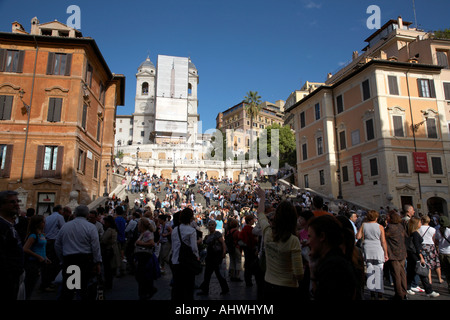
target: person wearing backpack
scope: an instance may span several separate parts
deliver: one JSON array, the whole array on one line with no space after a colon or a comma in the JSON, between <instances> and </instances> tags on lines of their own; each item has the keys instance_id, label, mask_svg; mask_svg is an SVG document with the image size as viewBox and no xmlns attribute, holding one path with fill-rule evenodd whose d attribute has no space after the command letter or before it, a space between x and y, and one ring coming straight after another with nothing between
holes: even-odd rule
<instances>
[{"instance_id":1,"label":"person wearing backpack","mask_svg":"<svg viewBox=\"0 0 450 320\"><path fill-rule=\"evenodd\" d=\"M226 230L225 241L230 260L229 265L229 271L230 281L240 282L243 279L240 279L240 272L242 269L242 253L237 243L239 234L239 224L237 220L233 218L229 218L227 232Z\"/></svg>"}]
</instances>

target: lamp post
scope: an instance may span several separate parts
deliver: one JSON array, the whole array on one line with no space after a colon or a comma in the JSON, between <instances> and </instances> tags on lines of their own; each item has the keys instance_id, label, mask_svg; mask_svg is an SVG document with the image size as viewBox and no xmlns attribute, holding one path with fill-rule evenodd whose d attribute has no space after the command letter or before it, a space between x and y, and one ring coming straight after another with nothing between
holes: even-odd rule
<instances>
[{"instance_id":1,"label":"lamp post","mask_svg":"<svg viewBox=\"0 0 450 320\"><path fill-rule=\"evenodd\" d=\"M109 175L109 171L110 165L108 162L106 165L106 172L107 174L106 178L105 191L103 195L104 197L108 197L109 196L108 189Z\"/></svg>"},{"instance_id":2,"label":"lamp post","mask_svg":"<svg viewBox=\"0 0 450 320\"><path fill-rule=\"evenodd\" d=\"M175 150L173 150L173 169L172 173L176 173L175 160Z\"/></svg>"},{"instance_id":3,"label":"lamp post","mask_svg":"<svg viewBox=\"0 0 450 320\"><path fill-rule=\"evenodd\" d=\"M139 169L138 162L139 153L140 149L141 148L137 147L136 152L136 164L135 169Z\"/></svg>"}]
</instances>

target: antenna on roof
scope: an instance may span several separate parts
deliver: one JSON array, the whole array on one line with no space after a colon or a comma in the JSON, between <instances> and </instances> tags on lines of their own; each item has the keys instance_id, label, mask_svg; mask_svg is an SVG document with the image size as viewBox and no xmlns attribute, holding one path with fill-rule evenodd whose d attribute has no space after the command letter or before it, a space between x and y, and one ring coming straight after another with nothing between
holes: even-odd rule
<instances>
[{"instance_id":1,"label":"antenna on roof","mask_svg":"<svg viewBox=\"0 0 450 320\"><path fill-rule=\"evenodd\" d=\"M418 26L417 23L416 11L415 6L415 0L412 0L413 4L414 17L415 21L415 24L416 30Z\"/></svg>"}]
</instances>

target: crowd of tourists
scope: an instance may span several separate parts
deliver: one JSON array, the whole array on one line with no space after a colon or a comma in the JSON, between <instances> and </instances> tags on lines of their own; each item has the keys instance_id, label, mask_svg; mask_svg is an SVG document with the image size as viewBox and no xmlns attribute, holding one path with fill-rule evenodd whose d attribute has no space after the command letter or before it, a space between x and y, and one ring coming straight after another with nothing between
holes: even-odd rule
<instances>
[{"instance_id":1,"label":"crowd of tourists","mask_svg":"<svg viewBox=\"0 0 450 320\"><path fill-rule=\"evenodd\" d=\"M35 291L58 291L58 299L99 299L99 284L107 292L114 289L114 280L128 274L134 275L138 285L138 297L142 300L150 300L159 289L157 279L166 273L170 274L172 299L182 301L195 300L197 295L208 295L213 274L218 278L222 295L231 295L229 282L239 282L248 287L256 287L257 300L278 299L326 300L331 299L363 300L365 289L369 290L371 299L385 299L384 290L385 282L392 283L395 294L394 299L402 300L421 292L430 297L440 296L433 288L431 273L435 271L439 282L447 281L450 291L450 220L442 214L417 215L411 205L399 210L386 207L376 211L358 209L342 202L334 212L320 196L298 191L288 185L254 179L239 180L210 178L203 174L171 180L137 171L125 173L127 194L122 200L114 195L103 205L91 211L86 205L79 205L72 213L70 208L56 205L49 216L37 215L31 207L26 213L20 211L18 196L14 191L0 191L0 297L7 299L30 299ZM203 272L201 282L196 284L196 278L200 273L185 258L185 245L191 249ZM80 283L74 282L71 288L69 279L77 272L81 274ZM129 195L138 193L136 200L130 202Z\"/></svg>"}]
</instances>

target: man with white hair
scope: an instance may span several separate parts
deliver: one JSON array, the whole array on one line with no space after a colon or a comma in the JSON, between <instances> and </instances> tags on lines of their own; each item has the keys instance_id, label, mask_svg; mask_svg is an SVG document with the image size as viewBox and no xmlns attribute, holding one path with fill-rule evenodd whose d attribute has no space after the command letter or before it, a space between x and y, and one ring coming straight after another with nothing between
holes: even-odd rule
<instances>
[{"instance_id":1,"label":"man with white hair","mask_svg":"<svg viewBox=\"0 0 450 320\"><path fill-rule=\"evenodd\" d=\"M79 289L80 298L83 300L88 300L88 282L92 277L100 275L102 258L100 248L99 235L96 227L87 220L89 213L89 208L85 205L81 205L75 208L74 215L74 219L66 223L59 231L55 244L55 249L58 256L63 263L62 268L63 281L62 284L61 300L72 300L75 290ZM80 271L80 286L76 287L76 281L67 281L69 277L76 276L76 270ZM70 283L74 284L74 288L69 287Z\"/></svg>"}]
</instances>

